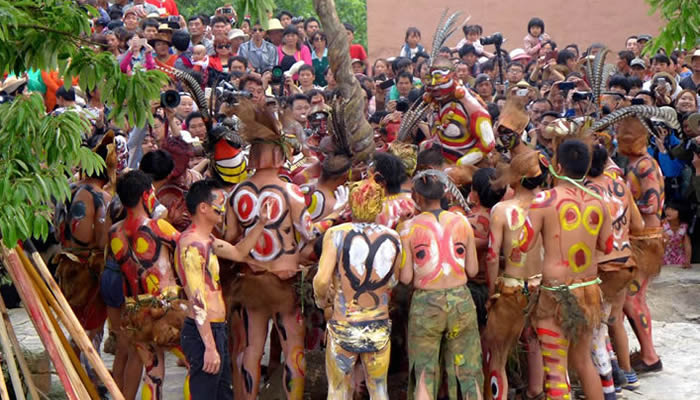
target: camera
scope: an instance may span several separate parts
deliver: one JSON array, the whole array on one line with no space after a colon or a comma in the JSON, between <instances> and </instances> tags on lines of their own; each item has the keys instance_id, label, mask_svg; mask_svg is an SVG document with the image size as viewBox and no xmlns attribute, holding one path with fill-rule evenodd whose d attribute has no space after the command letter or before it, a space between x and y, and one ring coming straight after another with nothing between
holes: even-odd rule
<instances>
[{"instance_id":1,"label":"camera","mask_svg":"<svg viewBox=\"0 0 700 400\"><path fill-rule=\"evenodd\" d=\"M396 105L396 111L403 112L407 112L410 106L408 99L405 97L401 97L397 100Z\"/></svg>"},{"instance_id":2,"label":"camera","mask_svg":"<svg viewBox=\"0 0 700 400\"><path fill-rule=\"evenodd\" d=\"M592 94L591 92L587 92L575 91L572 96L572 101L574 102L578 102L586 100L592 100Z\"/></svg>"},{"instance_id":3,"label":"camera","mask_svg":"<svg viewBox=\"0 0 700 400\"><path fill-rule=\"evenodd\" d=\"M498 47L502 45L503 41L503 37L501 33L497 32L487 37L482 37L479 42L483 45L494 45Z\"/></svg>"},{"instance_id":4,"label":"camera","mask_svg":"<svg viewBox=\"0 0 700 400\"><path fill-rule=\"evenodd\" d=\"M176 108L180 103L181 98L179 92L175 90L168 90L161 93L160 97L160 101L161 107L168 108Z\"/></svg>"},{"instance_id":5,"label":"camera","mask_svg":"<svg viewBox=\"0 0 700 400\"><path fill-rule=\"evenodd\" d=\"M274 85L281 84L284 82L284 73L282 68L278 66L276 66L271 69L272 77L270 83Z\"/></svg>"},{"instance_id":6,"label":"camera","mask_svg":"<svg viewBox=\"0 0 700 400\"><path fill-rule=\"evenodd\" d=\"M221 81L220 85L215 88L216 95L219 100L230 104L234 104L237 102L236 98L241 97L252 98L252 94L250 92L242 90L238 90L231 84L225 81Z\"/></svg>"}]
</instances>

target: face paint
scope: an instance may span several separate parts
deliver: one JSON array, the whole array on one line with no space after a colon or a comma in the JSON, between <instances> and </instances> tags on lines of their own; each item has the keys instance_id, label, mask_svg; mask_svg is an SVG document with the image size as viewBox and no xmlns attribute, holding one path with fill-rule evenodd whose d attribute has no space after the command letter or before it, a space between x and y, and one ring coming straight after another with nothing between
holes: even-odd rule
<instances>
[{"instance_id":1,"label":"face paint","mask_svg":"<svg viewBox=\"0 0 700 400\"><path fill-rule=\"evenodd\" d=\"M245 156L241 149L234 146L222 137L215 145L213 155L214 170L224 182L232 184L241 182L247 178L246 165L246 161Z\"/></svg>"}]
</instances>

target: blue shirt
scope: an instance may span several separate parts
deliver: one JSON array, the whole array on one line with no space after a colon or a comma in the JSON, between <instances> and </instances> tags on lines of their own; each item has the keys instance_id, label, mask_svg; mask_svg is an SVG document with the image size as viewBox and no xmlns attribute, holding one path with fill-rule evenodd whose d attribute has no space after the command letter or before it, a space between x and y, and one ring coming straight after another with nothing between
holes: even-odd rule
<instances>
[{"instance_id":1,"label":"blue shirt","mask_svg":"<svg viewBox=\"0 0 700 400\"><path fill-rule=\"evenodd\" d=\"M655 144L653 145L656 140L656 137L651 136L652 145L648 146L648 153L657 160L664 176L667 178L677 177L681 175L684 165L682 161L671 157L671 156L668 152L664 153L660 152L657 153ZM666 149L670 149L680 144L680 140L676 137L674 133L670 133L667 137L664 144Z\"/></svg>"}]
</instances>

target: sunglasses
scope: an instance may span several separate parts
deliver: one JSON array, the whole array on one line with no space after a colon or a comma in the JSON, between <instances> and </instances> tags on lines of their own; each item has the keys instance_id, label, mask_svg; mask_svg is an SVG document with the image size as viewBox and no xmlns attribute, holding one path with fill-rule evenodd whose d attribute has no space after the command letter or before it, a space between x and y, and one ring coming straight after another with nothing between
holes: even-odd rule
<instances>
[{"instance_id":1,"label":"sunglasses","mask_svg":"<svg viewBox=\"0 0 700 400\"><path fill-rule=\"evenodd\" d=\"M216 46L217 49L230 48L231 48L231 44L220 44Z\"/></svg>"},{"instance_id":2,"label":"sunglasses","mask_svg":"<svg viewBox=\"0 0 700 400\"><path fill-rule=\"evenodd\" d=\"M254 28L253 27L252 32L264 32L264 29L260 28Z\"/></svg>"},{"instance_id":3,"label":"sunglasses","mask_svg":"<svg viewBox=\"0 0 700 400\"><path fill-rule=\"evenodd\" d=\"M313 39L314 43L316 41L324 41L325 39L321 37L317 37Z\"/></svg>"}]
</instances>

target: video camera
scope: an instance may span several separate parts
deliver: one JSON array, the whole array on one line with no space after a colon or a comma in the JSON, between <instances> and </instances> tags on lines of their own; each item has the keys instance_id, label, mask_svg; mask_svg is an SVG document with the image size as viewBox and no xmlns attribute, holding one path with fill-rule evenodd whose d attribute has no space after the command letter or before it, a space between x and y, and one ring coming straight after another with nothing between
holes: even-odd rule
<instances>
[{"instance_id":1,"label":"video camera","mask_svg":"<svg viewBox=\"0 0 700 400\"><path fill-rule=\"evenodd\" d=\"M215 88L215 92L218 100L224 102L231 104L235 104L237 102L236 98L243 97L250 99L253 95L249 92L244 90L237 90L234 85L230 83L225 81L221 81L219 85Z\"/></svg>"},{"instance_id":2,"label":"video camera","mask_svg":"<svg viewBox=\"0 0 700 400\"><path fill-rule=\"evenodd\" d=\"M503 37L501 33L497 32L487 37L482 37L479 42L483 45L495 45L496 47L500 47L503 43Z\"/></svg>"},{"instance_id":3,"label":"video camera","mask_svg":"<svg viewBox=\"0 0 700 400\"><path fill-rule=\"evenodd\" d=\"M172 109L177 107L180 103L181 99L179 92L175 90L168 90L160 93L160 101L161 107L168 108Z\"/></svg>"}]
</instances>

